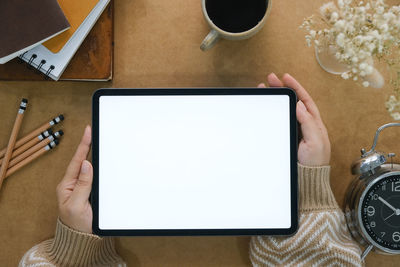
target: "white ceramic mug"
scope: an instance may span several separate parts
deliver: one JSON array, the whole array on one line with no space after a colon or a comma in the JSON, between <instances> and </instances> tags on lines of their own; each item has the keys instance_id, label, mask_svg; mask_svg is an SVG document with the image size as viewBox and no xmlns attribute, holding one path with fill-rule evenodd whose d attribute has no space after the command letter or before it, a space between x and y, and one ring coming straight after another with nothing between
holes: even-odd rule
<instances>
[{"instance_id":1,"label":"white ceramic mug","mask_svg":"<svg viewBox=\"0 0 400 267\"><path fill-rule=\"evenodd\" d=\"M226 31L220 28L214 24L212 20L209 16L206 7L206 0L202 0L202 8L203 14L207 22L211 26L211 30L205 38L200 46L201 50L205 51L213 47L217 42L221 38L232 40L240 40L247 39L251 37L261 30L262 26L263 27L271 9L271 4L272 0L267 0L267 7L263 18L259 21L257 25L250 29L242 32L235 33Z\"/></svg>"}]
</instances>

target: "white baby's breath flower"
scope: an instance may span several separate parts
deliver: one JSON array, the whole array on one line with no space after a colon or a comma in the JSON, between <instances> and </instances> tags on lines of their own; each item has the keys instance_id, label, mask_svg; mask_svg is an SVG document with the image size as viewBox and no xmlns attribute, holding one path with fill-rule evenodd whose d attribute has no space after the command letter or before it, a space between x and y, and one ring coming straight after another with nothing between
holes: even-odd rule
<instances>
[{"instance_id":1,"label":"white baby's breath flower","mask_svg":"<svg viewBox=\"0 0 400 267\"><path fill-rule=\"evenodd\" d=\"M339 33L336 39L336 42L339 47L343 47L345 43L345 37L344 33Z\"/></svg>"},{"instance_id":2,"label":"white baby's breath flower","mask_svg":"<svg viewBox=\"0 0 400 267\"><path fill-rule=\"evenodd\" d=\"M353 39L353 42L358 46L360 46L363 42L363 38L364 40L363 36L359 35L357 36Z\"/></svg>"},{"instance_id":3,"label":"white baby's breath flower","mask_svg":"<svg viewBox=\"0 0 400 267\"><path fill-rule=\"evenodd\" d=\"M346 25L346 21L344 20L339 20L335 22L334 27L337 29L335 30L340 30L344 29L345 25Z\"/></svg>"},{"instance_id":4,"label":"white baby's breath flower","mask_svg":"<svg viewBox=\"0 0 400 267\"><path fill-rule=\"evenodd\" d=\"M367 87L371 84L367 81L365 81L361 84L365 87Z\"/></svg>"},{"instance_id":5,"label":"white baby's breath flower","mask_svg":"<svg viewBox=\"0 0 400 267\"><path fill-rule=\"evenodd\" d=\"M320 11L322 17L329 21L333 12L337 12L338 11L336 6L333 2L329 2L321 6Z\"/></svg>"},{"instance_id":6,"label":"white baby's breath flower","mask_svg":"<svg viewBox=\"0 0 400 267\"><path fill-rule=\"evenodd\" d=\"M338 20L339 16L340 15L336 12L332 12L330 18L330 22L334 23L335 22Z\"/></svg>"},{"instance_id":7,"label":"white baby's breath flower","mask_svg":"<svg viewBox=\"0 0 400 267\"><path fill-rule=\"evenodd\" d=\"M365 70L367 75L372 74L374 69L371 65L369 65L365 68L367 69Z\"/></svg>"},{"instance_id":8,"label":"white baby's breath flower","mask_svg":"<svg viewBox=\"0 0 400 267\"><path fill-rule=\"evenodd\" d=\"M364 42L371 42L374 38L374 36L370 35L368 35L364 37ZM379 38L381 38L380 35L377 37L376 36L377 40Z\"/></svg>"},{"instance_id":9,"label":"white baby's breath flower","mask_svg":"<svg viewBox=\"0 0 400 267\"><path fill-rule=\"evenodd\" d=\"M396 103L397 101L395 97L396 96L391 95L385 104L386 108L387 108L388 112L393 112L393 111L396 107Z\"/></svg>"},{"instance_id":10,"label":"white baby's breath flower","mask_svg":"<svg viewBox=\"0 0 400 267\"><path fill-rule=\"evenodd\" d=\"M356 53L354 49L350 46L346 46L345 53L348 54L351 58L356 55L354 54Z\"/></svg>"},{"instance_id":11,"label":"white baby's breath flower","mask_svg":"<svg viewBox=\"0 0 400 267\"><path fill-rule=\"evenodd\" d=\"M395 120L400 120L400 112L395 112L391 113L392 118Z\"/></svg>"},{"instance_id":12,"label":"white baby's breath flower","mask_svg":"<svg viewBox=\"0 0 400 267\"><path fill-rule=\"evenodd\" d=\"M383 24L379 27L381 31L385 33L386 32L389 30L389 26L385 23Z\"/></svg>"},{"instance_id":13,"label":"white baby's breath flower","mask_svg":"<svg viewBox=\"0 0 400 267\"><path fill-rule=\"evenodd\" d=\"M400 5L391 7L385 4L384 0L353 1L351 0L335 0L320 7L320 13L323 20L313 20L309 18L305 19L302 25L307 34L306 39L308 45L314 45L318 50L323 49L328 45L335 48L334 58L341 63L347 65L348 69L346 73L341 74L342 79L351 79L358 82L366 87L373 85L370 81L365 80L366 75L374 75L373 60L376 58L388 64L391 69L394 64L400 69ZM390 105L390 115L396 112L397 119L400 120L400 73L398 77L393 83L396 89L396 97L390 99L386 105Z\"/></svg>"},{"instance_id":14,"label":"white baby's breath flower","mask_svg":"<svg viewBox=\"0 0 400 267\"><path fill-rule=\"evenodd\" d=\"M396 16L390 11L388 12L384 14L383 13L383 18L387 21L389 21L393 19L396 19Z\"/></svg>"},{"instance_id":15,"label":"white baby's breath flower","mask_svg":"<svg viewBox=\"0 0 400 267\"><path fill-rule=\"evenodd\" d=\"M368 43L368 48L371 53L376 47L374 43L370 43L369 45Z\"/></svg>"},{"instance_id":16,"label":"white baby's breath flower","mask_svg":"<svg viewBox=\"0 0 400 267\"><path fill-rule=\"evenodd\" d=\"M346 80L349 79L349 74L345 72L346 73L342 73L341 76L342 78Z\"/></svg>"}]
</instances>

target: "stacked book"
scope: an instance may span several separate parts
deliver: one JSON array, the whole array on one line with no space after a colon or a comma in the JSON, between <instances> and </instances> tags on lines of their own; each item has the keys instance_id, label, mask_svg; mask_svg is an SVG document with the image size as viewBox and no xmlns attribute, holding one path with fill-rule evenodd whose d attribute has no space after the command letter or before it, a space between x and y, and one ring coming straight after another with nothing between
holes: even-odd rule
<instances>
[{"instance_id":1,"label":"stacked book","mask_svg":"<svg viewBox=\"0 0 400 267\"><path fill-rule=\"evenodd\" d=\"M47 77L56 80L110 80L112 76L113 36L113 7L109 0L14 0L12 1L0 1L0 80L42 80Z\"/></svg>"}]
</instances>

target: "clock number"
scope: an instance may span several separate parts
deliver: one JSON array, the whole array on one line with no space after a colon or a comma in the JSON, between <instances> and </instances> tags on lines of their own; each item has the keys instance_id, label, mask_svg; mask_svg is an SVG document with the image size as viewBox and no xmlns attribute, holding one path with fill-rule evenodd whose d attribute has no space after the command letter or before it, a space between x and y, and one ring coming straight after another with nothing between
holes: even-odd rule
<instances>
[{"instance_id":1,"label":"clock number","mask_svg":"<svg viewBox=\"0 0 400 267\"><path fill-rule=\"evenodd\" d=\"M386 233L387 232L381 232L381 237L384 237Z\"/></svg>"},{"instance_id":2,"label":"clock number","mask_svg":"<svg viewBox=\"0 0 400 267\"><path fill-rule=\"evenodd\" d=\"M379 197L378 194L374 194L372 197L373 200L378 200Z\"/></svg>"},{"instance_id":3,"label":"clock number","mask_svg":"<svg viewBox=\"0 0 400 267\"><path fill-rule=\"evenodd\" d=\"M386 184L383 184L382 187L382 191L386 191Z\"/></svg>"},{"instance_id":4,"label":"clock number","mask_svg":"<svg viewBox=\"0 0 400 267\"><path fill-rule=\"evenodd\" d=\"M392 192L400 192L400 181L396 181L398 182L392 182Z\"/></svg>"},{"instance_id":5,"label":"clock number","mask_svg":"<svg viewBox=\"0 0 400 267\"><path fill-rule=\"evenodd\" d=\"M394 232L392 236L393 241L398 242L400 241L400 232Z\"/></svg>"},{"instance_id":6,"label":"clock number","mask_svg":"<svg viewBox=\"0 0 400 267\"><path fill-rule=\"evenodd\" d=\"M375 208L372 206L368 206L367 209L367 215L371 217L372 216L374 216L375 212Z\"/></svg>"},{"instance_id":7,"label":"clock number","mask_svg":"<svg viewBox=\"0 0 400 267\"><path fill-rule=\"evenodd\" d=\"M375 221L371 221L370 225L372 228L376 227L376 225ZM400 236L399 237L400 239Z\"/></svg>"}]
</instances>

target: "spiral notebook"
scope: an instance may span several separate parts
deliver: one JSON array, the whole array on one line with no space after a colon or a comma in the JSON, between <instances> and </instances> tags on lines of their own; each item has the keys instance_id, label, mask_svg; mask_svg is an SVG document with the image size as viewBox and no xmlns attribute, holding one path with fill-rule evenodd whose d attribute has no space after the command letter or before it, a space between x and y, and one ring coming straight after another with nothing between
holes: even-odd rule
<instances>
[{"instance_id":1,"label":"spiral notebook","mask_svg":"<svg viewBox=\"0 0 400 267\"><path fill-rule=\"evenodd\" d=\"M98 0L97 2L90 12L79 26L65 43L60 50L48 44L38 46L21 55L20 58L27 63L47 76L54 80L58 80L74 55L108 4L111 0ZM57 51L59 52L52 52Z\"/></svg>"},{"instance_id":2,"label":"spiral notebook","mask_svg":"<svg viewBox=\"0 0 400 267\"><path fill-rule=\"evenodd\" d=\"M90 13L99 1L100 0L81 0L77 1L65 0L58 0L58 2L68 20L70 24L70 28L68 30L45 42L43 45L53 53L58 53L65 45L85 19Z\"/></svg>"}]
</instances>

